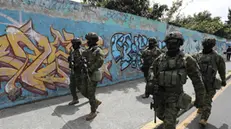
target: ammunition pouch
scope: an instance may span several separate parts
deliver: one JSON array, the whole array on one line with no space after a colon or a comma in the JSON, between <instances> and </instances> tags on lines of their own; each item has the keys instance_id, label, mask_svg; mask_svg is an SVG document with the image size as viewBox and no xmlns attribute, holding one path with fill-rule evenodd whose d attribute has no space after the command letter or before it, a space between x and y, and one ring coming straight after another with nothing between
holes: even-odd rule
<instances>
[{"instance_id":1,"label":"ammunition pouch","mask_svg":"<svg viewBox=\"0 0 231 129\"><path fill-rule=\"evenodd\" d=\"M177 107L181 108L182 109L188 109L191 104L192 99L191 96L190 96L187 94L183 92L179 97L178 101L177 102Z\"/></svg>"},{"instance_id":2,"label":"ammunition pouch","mask_svg":"<svg viewBox=\"0 0 231 129\"><path fill-rule=\"evenodd\" d=\"M166 87L170 87L182 85L186 83L187 79L187 75L185 69L178 69L180 70L166 71L161 71L159 75L159 80L158 78L159 82L158 81L159 85Z\"/></svg>"},{"instance_id":3,"label":"ammunition pouch","mask_svg":"<svg viewBox=\"0 0 231 129\"><path fill-rule=\"evenodd\" d=\"M102 78L102 72L99 70L97 70L93 72L90 78L91 78L92 81L96 81L97 82L101 80Z\"/></svg>"}]
</instances>

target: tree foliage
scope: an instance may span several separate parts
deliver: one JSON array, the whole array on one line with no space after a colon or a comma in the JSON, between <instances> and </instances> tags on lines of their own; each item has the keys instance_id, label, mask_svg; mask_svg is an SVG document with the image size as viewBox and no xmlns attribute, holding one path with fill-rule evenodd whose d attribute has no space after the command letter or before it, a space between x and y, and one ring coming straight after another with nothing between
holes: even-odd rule
<instances>
[{"instance_id":1,"label":"tree foliage","mask_svg":"<svg viewBox=\"0 0 231 129\"><path fill-rule=\"evenodd\" d=\"M113 10L119 11L121 12L128 13L144 17L149 18L155 20L161 20L161 19L165 13L169 10L167 5L164 4L154 3L152 7L150 8L149 0L88 0L88 4L94 5L94 6L107 8ZM87 0L84 0L84 3L87 3Z\"/></svg>"},{"instance_id":2,"label":"tree foliage","mask_svg":"<svg viewBox=\"0 0 231 129\"><path fill-rule=\"evenodd\" d=\"M196 30L200 32L212 34L222 37L227 38L231 38L231 33L230 25L228 25L229 22L227 20L227 24L224 24L221 20L221 18L219 17L212 17L212 14L208 11L204 11L202 12L196 13L192 16L182 17L178 17L173 21L172 22L188 29Z\"/></svg>"},{"instance_id":3,"label":"tree foliage","mask_svg":"<svg viewBox=\"0 0 231 129\"><path fill-rule=\"evenodd\" d=\"M171 7L167 13L167 16L165 20L163 21L170 22L172 19L174 14L179 10L182 5L183 0L177 0L172 2L172 6Z\"/></svg>"},{"instance_id":4,"label":"tree foliage","mask_svg":"<svg viewBox=\"0 0 231 129\"><path fill-rule=\"evenodd\" d=\"M169 10L167 5L163 5L156 3L154 3L152 8L150 9L148 17L149 18L156 20L161 20L161 19L165 12L167 12Z\"/></svg>"},{"instance_id":5,"label":"tree foliage","mask_svg":"<svg viewBox=\"0 0 231 129\"><path fill-rule=\"evenodd\" d=\"M108 2L105 6L105 8L106 8L122 12L129 13L140 16L145 17L149 17L149 1L147 0L112 0Z\"/></svg>"},{"instance_id":6,"label":"tree foliage","mask_svg":"<svg viewBox=\"0 0 231 129\"><path fill-rule=\"evenodd\" d=\"M228 21L225 22L229 25L231 25L231 9L228 9L228 14L227 18L228 16Z\"/></svg>"}]
</instances>

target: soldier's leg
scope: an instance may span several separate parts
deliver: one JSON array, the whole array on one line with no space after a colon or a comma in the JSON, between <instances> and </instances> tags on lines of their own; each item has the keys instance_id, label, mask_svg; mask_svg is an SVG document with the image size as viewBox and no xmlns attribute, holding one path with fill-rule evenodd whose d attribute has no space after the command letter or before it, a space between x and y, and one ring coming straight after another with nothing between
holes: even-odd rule
<instances>
[{"instance_id":1,"label":"soldier's leg","mask_svg":"<svg viewBox=\"0 0 231 129\"><path fill-rule=\"evenodd\" d=\"M149 96L148 90L147 90L148 76L148 70L144 70L144 75L146 83L145 88L145 92L143 96L141 97L145 98L148 98Z\"/></svg>"},{"instance_id":2,"label":"soldier's leg","mask_svg":"<svg viewBox=\"0 0 231 129\"><path fill-rule=\"evenodd\" d=\"M69 86L71 94L73 98L73 99L69 104L69 105L73 105L79 103L78 97L76 91L77 84L76 81L75 75L71 75L70 78L70 82Z\"/></svg>"},{"instance_id":3,"label":"soldier's leg","mask_svg":"<svg viewBox=\"0 0 231 129\"><path fill-rule=\"evenodd\" d=\"M164 124L164 129L176 129L177 119L177 115L180 109L178 108L176 103L170 103L166 105L164 115L164 122L163 120Z\"/></svg>"},{"instance_id":4,"label":"soldier's leg","mask_svg":"<svg viewBox=\"0 0 231 129\"><path fill-rule=\"evenodd\" d=\"M97 114L96 111L98 107L101 103L100 101L96 99L95 95L97 84L97 82L93 81L92 81L88 88L88 97L91 108L91 113L87 116L86 120L90 120L94 118L94 116L95 118Z\"/></svg>"},{"instance_id":5,"label":"soldier's leg","mask_svg":"<svg viewBox=\"0 0 231 129\"><path fill-rule=\"evenodd\" d=\"M83 96L87 98L88 98L88 92L87 94L88 91L87 90L89 86L88 87L88 83L86 79L85 78L81 78L81 83L79 87L80 87L80 91Z\"/></svg>"},{"instance_id":6,"label":"soldier's leg","mask_svg":"<svg viewBox=\"0 0 231 129\"><path fill-rule=\"evenodd\" d=\"M208 91L207 92L205 98L204 105L201 117L201 122L199 123L203 124L207 124L206 123L211 113L212 103L212 99L216 93L216 90L210 90Z\"/></svg>"},{"instance_id":7,"label":"soldier's leg","mask_svg":"<svg viewBox=\"0 0 231 129\"><path fill-rule=\"evenodd\" d=\"M157 108L156 111L157 116L160 120L164 121L164 117L165 109L164 103L160 103Z\"/></svg>"}]
</instances>

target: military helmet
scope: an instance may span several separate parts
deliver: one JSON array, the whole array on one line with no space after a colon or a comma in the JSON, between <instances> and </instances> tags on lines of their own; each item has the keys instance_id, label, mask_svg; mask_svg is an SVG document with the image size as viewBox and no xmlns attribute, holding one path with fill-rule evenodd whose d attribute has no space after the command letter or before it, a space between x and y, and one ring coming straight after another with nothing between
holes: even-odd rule
<instances>
[{"instance_id":1,"label":"military helmet","mask_svg":"<svg viewBox=\"0 0 231 129\"><path fill-rule=\"evenodd\" d=\"M212 45L210 46L214 47L216 43L216 39L215 38L211 38L207 37L209 38L204 38L203 42L202 40L202 45L209 46L207 45Z\"/></svg>"},{"instance_id":2,"label":"military helmet","mask_svg":"<svg viewBox=\"0 0 231 129\"><path fill-rule=\"evenodd\" d=\"M87 40L93 41L97 42L99 39L98 35L97 34L93 32L90 32L86 34L85 37Z\"/></svg>"},{"instance_id":3,"label":"military helmet","mask_svg":"<svg viewBox=\"0 0 231 129\"><path fill-rule=\"evenodd\" d=\"M71 40L71 43L74 44L81 44L81 40L79 38L75 38Z\"/></svg>"},{"instance_id":4,"label":"military helmet","mask_svg":"<svg viewBox=\"0 0 231 129\"><path fill-rule=\"evenodd\" d=\"M152 40L152 42L157 43L157 41L155 37L152 37L148 38L149 44Z\"/></svg>"},{"instance_id":5,"label":"military helmet","mask_svg":"<svg viewBox=\"0 0 231 129\"><path fill-rule=\"evenodd\" d=\"M182 33L178 31L175 31L168 33L165 38L164 41L165 42L166 42L171 39L176 39L181 40L180 46L181 45L183 45L184 41L184 39Z\"/></svg>"}]
</instances>

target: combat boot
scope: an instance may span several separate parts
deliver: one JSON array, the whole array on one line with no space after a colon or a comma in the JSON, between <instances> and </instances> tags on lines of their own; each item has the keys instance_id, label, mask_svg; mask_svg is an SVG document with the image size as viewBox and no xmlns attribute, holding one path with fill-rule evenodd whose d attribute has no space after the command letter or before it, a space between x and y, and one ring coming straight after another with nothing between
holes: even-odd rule
<instances>
[{"instance_id":1,"label":"combat boot","mask_svg":"<svg viewBox=\"0 0 231 129\"><path fill-rule=\"evenodd\" d=\"M74 105L79 103L79 100L77 98L76 100L72 100L68 105Z\"/></svg>"},{"instance_id":2,"label":"combat boot","mask_svg":"<svg viewBox=\"0 0 231 129\"><path fill-rule=\"evenodd\" d=\"M91 113L87 115L86 120L89 121L93 119L97 116L97 113L95 112L91 112Z\"/></svg>"},{"instance_id":3,"label":"combat boot","mask_svg":"<svg viewBox=\"0 0 231 129\"><path fill-rule=\"evenodd\" d=\"M201 119L199 123L200 124L203 126L206 126L207 125L207 121L205 119Z\"/></svg>"},{"instance_id":4,"label":"combat boot","mask_svg":"<svg viewBox=\"0 0 231 129\"><path fill-rule=\"evenodd\" d=\"M98 100L96 100L96 110L98 107L102 102Z\"/></svg>"},{"instance_id":5,"label":"combat boot","mask_svg":"<svg viewBox=\"0 0 231 129\"><path fill-rule=\"evenodd\" d=\"M200 107L197 111L197 114L202 114L202 109Z\"/></svg>"}]
</instances>

